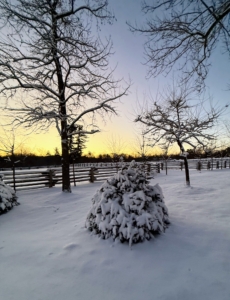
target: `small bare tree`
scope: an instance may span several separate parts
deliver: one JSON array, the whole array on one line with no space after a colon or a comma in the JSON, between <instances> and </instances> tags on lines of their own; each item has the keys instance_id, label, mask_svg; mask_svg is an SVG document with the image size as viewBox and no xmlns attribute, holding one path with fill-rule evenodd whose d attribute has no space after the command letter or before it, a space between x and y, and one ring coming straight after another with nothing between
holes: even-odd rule
<instances>
[{"instance_id":1,"label":"small bare tree","mask_svg":"<svg viewBox=\"0 0 230 300\"><path fill-rule=\"evenodd\" d=\"M138 156L141 157L143 161L146 161L148 157L150 154L151 147L149 144L149 140L147 136L146 135L145 130L146 129L142 128L140 134L136 135L134 142L133 149L134 147L135 154L136 152Z\"/></svg>"},{"instance_id":2,"label":"small bare tree","mask_svg":"<svg viewBox=\"0 0 230 300\"><path fill-rule=\"evenodd\" d=\"M119 156L121 156L124 152L127 146L127 141L125 141L122 137L118 135L112 134L106 139L105 144L110 154L111 154L114 161L118 161L119 160Z\"/></svg>"},{"instance_id":3,"label":"small bare tree","mask_svg":"<svg viewBox=\"0 0 230 300\"><path fill-rule=\"evenodd\" d=\"M95 114L117 113L112 104L115 100L126 94L128 86L120 89L120 81L113 80L113 70L108 70L108 59L111 53L111 41L107 40L104 44L97 35L96 30L92 33L92 24L105 21L112 22L114 17L108 10L108 4L106 0L93 1L57 0L19 0L15 1L5 0L0 0L1 27L0 46L0 88L1 98L5 97L8 108L16 113L15 124L23 124L29 128L43 129L55 124L60 135L62 154L62 187L63 191L71 192L69 172L69 153L68 140L73 133L71 129L75 124L83 125L87 116L91 118L90 122L91 127L83 133L93 134L99 130L95 127ZM23 100L17 105L7 100L17 96L20 92L23 93Z\"/></svg>"},{"instance_id":4,"label":"small bare tree","mask_svg":"<svg viewBox=\"0 0 230 300\"><path fill-rule=\"evenodd\" d=\"M2 126L1 127L2 133L0 143L0 152L2 152L7 156L4 161L8 162L10 167L12 167L13 175L13 187L16 192L16 181L15 172L16 164L20 162L18 158L19 150L22 149L25 144L25 141L29 138L25 136L23 138L22 136L19 132L14 129L8 130ZM24 161L26 159L26 155L25 154L22 160Z\"/></svg>"},{"instance_id":5,"label":"small bare tree","mask_svg":"<svg viewBox=\"0 0 230 300\"><path fill-rule=\"evenodd\" d=\"M222 43L226 52L230 53L230 0L178 0L156 0L151 3L145 0L142 7L143 12L147 14L146 23L142 26L130 26L133 31L137 31L147 36L147 40L145 44L146 61L149 67L149 76L156 76L161 73L169 73L175 64L184 74L183 79L196 78L197 88L203 87L210 65L210 58L218 44Z\"/></svg>"},{"instance_id":6,"label":"small bare tree","mask_svg":"<svg viewBox=\"0 0 230 300\"><path fill-rule=\"evenodd\" d=\"M169 144L176 143L179 147L181 153L180 154L184 160L185 169L186 185L190 186L190 181L187 157L188 153L186 152L185 145L188 145L194 148L200 144L205 148L207 142L214 139L214 135L210 131L220 115L220 111L216 112L213 108L208 112L205 110L201 102L195 105L191 105L189 102L187 89L181 89L176 90L174 89L167 92L161 97L160 101L153 103L151 108L137 117L134 122L140 122L146 126L146 134L150 134L152 139L153 145L161 143Z\"/></svg>"},{"instance_id":7,"label":"small bare tree","mask_svg":"<svg viewBox=\"0 0 230 300\"><path fill-rule=\"evenodd\" d=\"M0 124L1 133L0 146L0 152L2 152L6 154L7 156L11 157L11 159L15 158L15 155L18 154L22 154L22 148L23 150L27 140L28 143L28 136L22 135L18 130L11 128L7 128L4 126Z\"/></svg>"},{"instance_id":8,"label":"small bare tree","mask_svg":"<svg viewBox=\"0 0 230 300\"><path fill-rule=\"evenodd\" d=\"M224 125L226 133L227 138L229 139L230 137L230 121L228 120L224 120Z\"/></svg>"}]
</instances>

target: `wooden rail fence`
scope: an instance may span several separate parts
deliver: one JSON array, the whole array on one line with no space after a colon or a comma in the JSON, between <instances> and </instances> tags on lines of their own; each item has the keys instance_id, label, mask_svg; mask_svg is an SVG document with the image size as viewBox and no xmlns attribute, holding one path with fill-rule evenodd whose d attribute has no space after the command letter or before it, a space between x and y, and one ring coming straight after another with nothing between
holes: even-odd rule
<instances>
[{"instance_id":1,"label":"wooden rail fence","mask_svg":"<svg viewBox=\"0 0 230 300\"><path fill-rule=\"evenodd\" d=\"M62 172L61 167L57 167L53 168L43 169L8 170L4 169L0 170L0 172L5 183L6 183L13 187L16 191L21 190L35 189L47 187L52 187L58 184L62 184ZM115 164L111 165L112 164L97 164L97 166L90 166L80 167L75 165L71 165L70 170L70 181L75 185L79 182L88 182L103 181L117 172L120 168L120 166ZM147 174L151 174L153 172L160 172L160 164L151 164L145 164L145 169Z\"/></svg>"},{"instance_id":2,"label":"wooden rail fence","mask_svg":"<svg viewBox=\"0 0 230 300\"><path fill-rule=\"evenodd\" d=\"M229 157L225 157L223 158L219 158L199 159L188 159L189 170L190 169L195 169L200 171L203 170L208 170L221 169L230 168L230 159ZM167 169L179 169L183 170L184 168L184 164L183 160L172 160L168 159L160 162L161 170L165 169L167 166Z\"/></svg>"},{"instance_id":3,"label":"wooden rail fence","mask_svg":"<svg viewBox=\"0 0 230 300\"><path fill-rule=\"evenodd\" d=\"M2 174L5 182L11 186L16 190L21 190L34 189L48 187L52 187L55 185L62 183L62 174L61 167L50 167L52 168L20 169L0 169L0 175ZM89 163L85 164L71 165L70 170L70 182L75 185L79 182L86 182L103 181L117 172L120 168L119 164L113 163L96 163L92 164ZM199 171L204 170L209 170L230 168L230 157L225 158L197 159L188 159L189 169L195 169ZM168 160L170 159L156 162L150 162L145 165L147 175L157 171L159 174L161 170L179 169L183 171L184 167L183 160Z\"/></svg>"}]
</instances>

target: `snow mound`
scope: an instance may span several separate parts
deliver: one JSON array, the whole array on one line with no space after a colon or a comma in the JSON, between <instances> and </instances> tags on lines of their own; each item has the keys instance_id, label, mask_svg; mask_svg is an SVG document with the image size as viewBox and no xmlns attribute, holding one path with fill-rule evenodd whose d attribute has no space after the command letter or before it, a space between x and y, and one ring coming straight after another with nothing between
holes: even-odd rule
<instances>
[{"instance_id":1,"label":"snow mound","mask_svg":"<svg viewBox=\"0 0 230 300\"><path fill-rule=\"evenodd\" d=\"M128 241L130 246L134 243L140 242L146 239L148 240L156 234L163 232L169 223L167 208L163 200L163 194L159 185L151 186L148 181L144 172L133 160L129 167L125 166L116 174L108 179L102 185L92 199L92 206L87 216L86 223L86 228L104 239L110 238L117 239L121 242Z\"/></svg>"},{"instance_id":2,"label":"snow mound","mask_svg":"<svg viewBox=\"0 0 230 300\"><path fill-rule=\"evenodd\" d=\"M0 215L7 212L11 209L14 208L12 207L20 204L17 201L17 197L15 191L10 186L3 182L3 177L4 176L0 175Z\"/></svg>"}]
</instances>

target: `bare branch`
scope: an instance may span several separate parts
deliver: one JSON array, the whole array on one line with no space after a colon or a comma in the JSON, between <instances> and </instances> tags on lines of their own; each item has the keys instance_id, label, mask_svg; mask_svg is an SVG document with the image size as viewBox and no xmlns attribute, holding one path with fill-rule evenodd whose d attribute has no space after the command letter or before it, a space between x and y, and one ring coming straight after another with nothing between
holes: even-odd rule
<instances>
[{"instance_id":1,"label":"bare branch","mask_svg":"<svg viewBox=\"0 0 230 300\"><path fill-rule=\"evenodd\" d=\"M157 1L153 4L143 3L143 10L147 15L147 22L142 26L134 25L129 25L132 31L137 31L147 36L147 40L145 45L146 63L149 67L148 75L155 77L161 73L168 74L174 67L183 72L183 79L185 83L192 78L196 79L197 89L204 87L210 64L209 59L215 48L218 43L223 42L227 51L229 52L230 46L230 0L197 0L193 1L187 0L176 0L174 1Z\"/></svg>"}]
</instances>

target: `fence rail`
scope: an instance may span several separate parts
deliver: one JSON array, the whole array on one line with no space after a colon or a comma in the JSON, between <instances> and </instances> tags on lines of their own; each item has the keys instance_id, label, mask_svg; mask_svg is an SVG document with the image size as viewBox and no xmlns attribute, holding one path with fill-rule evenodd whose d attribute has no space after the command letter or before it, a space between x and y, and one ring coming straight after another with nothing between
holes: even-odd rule
<instances>
[{"instance_id":1,"label":"fence rail","mask_svg":"<svg viewBox=\"0 0 230 300\"><path fill-rule=\"evenodd\" d=\"M221 169L230 168L230 159L229 157L226 157L222 158L218 158L198 159L188 159L188 163L189 169L204 170L208 170ZM161 161L161 170L167 167L169 169L182 169L184 168L184 164L183 160L168 160L170 159Z\"/></svg>"},{"instance_id":2,"label":"fence rail","mask_svg":"<svg viewBox=\"0 0 230 300\"><path fill-rule=\"evenodd\" d=\"M52 168L20 169L0 169L0 174L4 175L4 181L16 190L39 189L37 188L51 187L57 184L62 184L62 172L61 167L50 167ZM88 163L86 164L70 165L70 180L73 185L79 182L86 182L103 181L117 172L120 167L119 164L113 163ZM188 159L189 169L204 170L204 169L209 170L230 168L230 157L225 158L197 159ZM146 164L146 173L149 174L154 171L159 173L162 170L178 169L183 170L184 166L183 160L164 160L156 162L150 162Z\"/></svg>"},{"instance_id":3,"label":"fence rail","mask_svg":"<svg viewBox=\"0 0 230 300\"><path fill-rule=\"evenodd\" d=\"M62 183L62 172L61 167L56 167L54 168L49 168L25 170L4 170L0 171L1 175L3 175L4 181L6 183L13 187L16 191L21 190L35 189L47 187L52 187L55 185ZM91 164L91 166L82 166L70 165L70 182L74 184L74 185L79 182L89 182L102 181L106 179L116 173L122 167L117 164ZM160 172L160 163L155 164L151 163L152 164L146 164L146 173L149 174L154 171L156 172Z\"/></svg>"}]
</instances>

